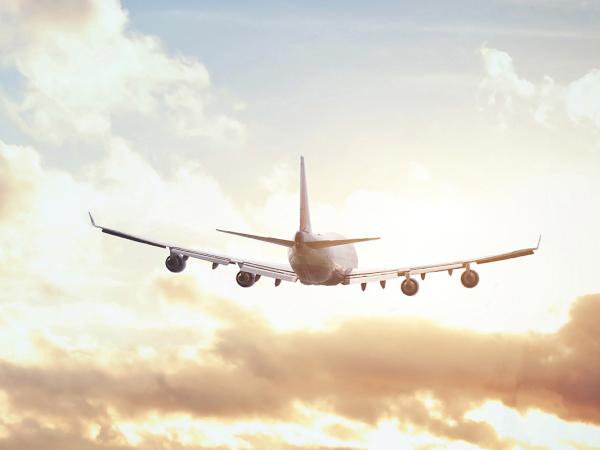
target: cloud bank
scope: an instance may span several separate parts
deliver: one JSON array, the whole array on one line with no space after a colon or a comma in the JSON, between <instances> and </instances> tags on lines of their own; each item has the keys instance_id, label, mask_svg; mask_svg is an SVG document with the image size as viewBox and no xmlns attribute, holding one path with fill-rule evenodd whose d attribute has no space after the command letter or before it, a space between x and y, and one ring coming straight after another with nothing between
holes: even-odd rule
<instances>
[{"instance_id":1,"label":"cloud bank","mask_svg":"<svg viewBox=\"0 0 600 450\"><path fill-rule=\"evenodd\" d=\"M215 335L214 344L193 361L162 357L168 364L131 358L108 366L69 359L43 366L21 365L5 361L0 362L0 386L12 409L27 417L86 423L109 423L120 420L141 420L151 415L187 414L195 418L287 420L303 420L295 405L302 404L362 423L375 425L379 420L393 418L405 426L412 426L446 439L461 440L486 448L505 448L510 442L499 438L491 425L465 417L469 411L490 400L496 400L523 412L533 408L554 414L566 420L600 424L600 365L589 358L600 343L600 333L595 325L600 318L600 295L582 297L573 305L570 321L556 333L523 335L483 334L445 328L432 323L399 318L393 319L377 318L346 321L336 329L319 332L276 332L259 317L223 300L211 299L195 287L193 280L183 278L188 285L184 290L200 308L225 324ZM183 287L159 280L155 286L163 297L179 302Z\"/></svg>"}]
</instances>

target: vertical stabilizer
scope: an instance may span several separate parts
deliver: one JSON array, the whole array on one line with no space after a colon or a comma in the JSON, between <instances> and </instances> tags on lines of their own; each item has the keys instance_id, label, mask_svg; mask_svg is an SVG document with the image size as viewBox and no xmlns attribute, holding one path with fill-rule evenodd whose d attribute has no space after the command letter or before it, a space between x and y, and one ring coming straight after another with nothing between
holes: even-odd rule
<instances>
[{"instance_id":1,"label":"vertical stabilizer","mask_svg":"<svg viewBox=\"0 0 600 450\"><path fill-rule=\"evenodd\" d=\"M310 218L308 198L304 159L302 155L301 157L300 185L300 231L308 232L312 231L311 227Z\"/></svg>"}]
</instances>

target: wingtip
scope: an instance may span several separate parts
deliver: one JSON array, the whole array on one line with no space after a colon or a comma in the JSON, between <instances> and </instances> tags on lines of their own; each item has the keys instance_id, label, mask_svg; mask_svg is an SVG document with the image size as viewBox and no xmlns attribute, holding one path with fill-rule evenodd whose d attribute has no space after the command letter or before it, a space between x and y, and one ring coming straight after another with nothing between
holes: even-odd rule
<instances>
[{"instance_id":1,"label":"wingtip","mask_svg":"<svg viewBox=\"0 0 600 450\"><path fill-rule=\"evenodd\" d=\"M97 228L102 228L96 224L94 219L90 211L88 211L88 216L89 214L90 221L92 225L93 226Z\"/></svg>"}]
</instances>

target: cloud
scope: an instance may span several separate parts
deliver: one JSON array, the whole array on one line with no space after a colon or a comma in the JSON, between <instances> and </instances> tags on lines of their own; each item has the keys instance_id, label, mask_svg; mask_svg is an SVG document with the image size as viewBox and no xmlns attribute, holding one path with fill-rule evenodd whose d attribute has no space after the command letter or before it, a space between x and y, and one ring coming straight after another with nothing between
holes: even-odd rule
<instances>
[{"instance_id":1,"label":"cloud","mask_svg":"<svg viewBox=\"0 0 600 450\"><path fill-rule=\"evenodd\" d=\"M236 360L247 367L248 371L270 377L275 381L291 382L297 373L301 373L302 385L317 386L337 400L340 408L350 414L369 419L371 414L377 415L393 409L393 397L428 390L443 404L443 411L455 416L483 398L498 398L513 407L521 409L535 407L550 411L568 419L600 423L600 414L597 382L600 367L590 363L588 358L600 339L593 325L600 316L600 295L579 298L571 312L571 321L554 335L486 335L446 329L433 324L398 319L382 320L355 320L347 322L334 332L306 334L300 332L278 337L270 336L252 340L246 338L253 334L249 329L234 327L223 331L217 348L220 355ZM273 341L278 342L270 349L267 343ZM360 405L355 411L350 400Z\"/></svg>"},{"instance_id":2,"label":"cloud","mask_svg":"<svg viewBox=\"0 0 600 450\"><path fill-rule=\"evenodd\" d=\"M567 92L566 106L569 117L576 122L585 118L598 127L600 127L600 70L594 69L582 77L568 85Z\"/></svg>"},{"instance_id":3,"label":"cloud","mask_svg":"<svg viewBox=\"0 0 600 450\"><path fill-rule=\"evenodd\" d=\"M19 214L19 207L29 201L29 197L34 189L36 178L41 171L39 155L27 147L8 146L0 141L0 219L6 219Z\"/></svg>"},{"instance_id":4,"label":"cloud","mask_svg":"<svg viewBox=\"0 0 600 450\"><path fill-rule=\"evenodd\" d=\"M527 111L539 125L549 125L551 116L556 112L561 112L573 122L577 123L588 121L600 128L600 69L594 69L581 77L567 84L558 84L550 76L545 75L540 83L535 84L519 76L514 66L512 57L506 52L484 46L480 50L486 75L481 83L481 88L490 92L488 100L489 105L495 105L499 98L504 99L504 109L516 113L514 99L518 98L527 105ZM500 117L504 121L504 112Z\"/></svg>"},{"instance_id":5,"label":"cloud","mask_svg":"<svg viewBox=\"0 0 600 450\"><path fill-rule=\"evenodd\" d=\"M43 367L5 362L0 363L0 386L15 411L51 417L86 417L90 420L145 417L149 414L166 415L184 413L200 418L217 417L225 419L262 418L273 420L299 419L296 402L370 424L387 417L395 417L401 422L446 439L461 440L488 448L504 448L509 442L498 437L491 425L467 418L467 413L488 400L497 400L520 411L537 408L569 420L600 424L598 385L600 366L590 359L600 341L600 336L595 325L600 317L600 294L579 298L571 310L571 320L556 333L519 335L497 334L489 335L448 328L422 321L379 318L348 320L332 331L275 332L264 320L224 300L197 299L200 307L227 324L216 333L213 346L199 355L197 362L181 361L161 367L143 360L132 360L107 366L65 360ZM187 278L176 286L157 284L166 298L175 295L199 295L192 278Z\"/></svg>"},{"instance_id":6,"label":"cloud","mask_svg":"<svg viewBox=\"0 0 600 450\"><path fill-rule=\"evenodd\" d=\"M143 448L151 448L177 450L224 450L228 447L220 446L216 447L205 447L192 444L186 445L179 442L175 436L168 437L156 436L149 434L137 437L136 442L129 442L125 434L116 427L108 423L101 426L91 436L76 427L70 428L51 427L32 419L25 420L6 426L5 432L0 439L0 450L20 450L35 449L56 450L129 450Z\"/></svg>"},{"instance_id":7,"label":"cloud","mask_svg":"<svg viewBox=\"0 0 600 450\"><path fill-rule=\"evenodd\" d=\"M81 361L104 361L122 358L129 354L151 360L165 349L174 350L173 357L191 359L206 342L217 321L184 313L185 293L181 293L179 309L163 302L147 284L154 271L164 269L165 252L110 237L91 226L86 212L91 209L100 223L192 247L203 234L213 236L214 222L245 224L243 219L212 178L204 175L201 169L190 164L166 180L122 140L113 140L104 159L90 165L83 175L76 177L60 169L50 169L36 149L0 143L0 224L0 315L2 319L0 330L0 357L18 363L48 361L47 351L26 336L36 335L60 343L64 354ZM208 216L203 208L189 208L200 201L211 212ZM131 254L133 248L142 253Z\"/></svg>"},{"instance_id":8,"label":"cloud","mask_svg":"<svg viewBox=\"0 0 600 450\"><path fill-rule=\"evenodd\" d=\"M57 27L62 27L72 25L81 25L92 19L93 14L96 13L96 7L93 0L67 0L51 1L21 0L5 0L0 8L0 13L5 15L4 20L9 20L24 19L28 25L33 24Z\"/></svg>"},{"instance_id":9,"label":"cloud","mask_svg":"<svg viewBox=\"0 0 600 450\"><path fill-rule=\"evenodd\" d=\"M223 450L240 448L263 449L296 450L359 450L363 447L348 447L309 445L292 445L270 433L239 435L239 442L244 445L229 446L223 445L198 445L191 442L181 442L176 430L165 436L148 433L129 437L115 425L104 424L88 435L83 434L77 429L65 429L50 427L33 419L27 419L7 426L6 432L0 439L0 450L18 450L35 449L56 450L130 450L144 448L171 450Z\"/></svg>"},{"instance_id":10,"label":"cloud","mask_svg":"<svg viewBox=\"0 0 600 450\"><path fill-rule=\"evenodd\" d=\"M38 140L57 144L70 140L107 138L114 133L114 125L126 122L133 126L119 128L119 132L136 134L130 129L143 118L146 127L150 124L165 126L178 137L202 137L217 141L239 140L244 133L244 125L220 109L206 67L196 60L179 55L169 56L157 38L129 31L127 14L117 0L88 0L81 2L66 0L51 3L13 0L0 7L0 15L4 25L0 31L0 49L4 52L3 63L15 68L22 77L24 89L22 98L3 97L1 103L5 111L24 130Z\"/></svg>"},{"instance_id":11,"label":"cloud","mask_svg":"<svg viewBox=\"0 0 600 450\"><path fill-rule=\"evenodd\" d=\"M531 82L518 76L511 56L506 52L484 46L480 50L484 65L486 76L482 82L482 87L491 91L489 101L491 105L497 102L497 96L501 95L505 97L505 102L508 107L512 107L512 100L513 96L525 98L531 98L536 95L536 86Z\"/></svg>"}]
</instances>

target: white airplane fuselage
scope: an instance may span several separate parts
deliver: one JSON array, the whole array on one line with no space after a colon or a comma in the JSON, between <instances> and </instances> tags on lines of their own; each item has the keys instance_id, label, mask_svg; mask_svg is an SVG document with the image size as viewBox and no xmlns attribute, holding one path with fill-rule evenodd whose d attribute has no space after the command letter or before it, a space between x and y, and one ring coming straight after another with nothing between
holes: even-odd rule
<instances>
[{"instance_id":1,"label":"white airplane fuselage","mask_svg":"<svg viewBox=\"0 0 600 450\"><path fill-rule=\"evenodd\" d=\"M295 236L294 246L289 248L288 255L289 262L301 283L309 285L335 285L341 283L345 274L358 267L358 260L356 250L352 244L348 244L317 249L311 248L303 244L307 242L344 239L344 237L336 233L318 234L302 231L298 231Z\"/></svg>"}]
</instances>

